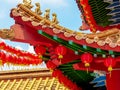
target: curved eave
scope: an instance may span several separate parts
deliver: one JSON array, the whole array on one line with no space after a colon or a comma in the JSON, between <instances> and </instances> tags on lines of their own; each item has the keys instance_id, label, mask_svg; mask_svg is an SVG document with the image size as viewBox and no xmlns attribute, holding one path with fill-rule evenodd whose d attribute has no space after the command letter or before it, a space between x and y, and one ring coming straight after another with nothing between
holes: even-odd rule
<instances>
[{"instance_id":1,"label":"curved eave","mask_svg":"<svg viewBox=\"0 0 120 90\"><path fill-rule=\"evenodd\" d=\"M54 36L55 35L60 38L65 40L68 41L72 40L74 42L81 45L84 45L96 48L99 48L105 50L111 50L115 51L120 52L120 50L119 46L112 47L111 48L109 44L106 44L102 46L98 45L97 42L92 43L90 44L86 42L86 39L84 39L78 40L74 38L76 37L73 36L67 37L66 38L65 33L60 33L58 34L54 33L53 29L47 28L43 28L40 26L34 27L33 25L34 29L39 30L41 30L45 32L50 35ZM23 20L22 24L26 25L24 24L29 24L32 25L30 23L32 22L24 22ZM19 19L17 18L22 18L20 17L14 17L15 21L17 19L15 18ZM93 38L93 40L94 40L94 39Z\"/></svg>"}]
</instances>

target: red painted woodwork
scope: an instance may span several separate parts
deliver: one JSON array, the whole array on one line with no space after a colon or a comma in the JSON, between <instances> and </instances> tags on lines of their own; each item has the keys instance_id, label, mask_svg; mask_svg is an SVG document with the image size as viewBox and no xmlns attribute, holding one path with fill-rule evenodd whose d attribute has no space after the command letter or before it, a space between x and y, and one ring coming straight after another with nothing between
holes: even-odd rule
<instances>
[{"instance_id":1,"label":"red painted woodwork","mask_svg":"<svg viewBox=\"0 0 120 90\"><path fill-rule=\"evenodd\" d=\"M36 31L32 26L32 28L27 26L19 25L21 24L13 24L15 25L11 26L11 30L12 28L15 32L15 36L13 40L14 41L22 42L27 43L28 43L35 46L35 45L42 44L46 46L51 46L52 44L54 48L58 46L60 44L43 36L37 33L38 28ZM60 63L65 63L69 62L73 60L75 60L79 58L79 56L74 54L74 51L70 50L72 49L67 48L68 54L67 53L63 59L61 60L64 60ZM73 57L68 57L71 56Z\"/></svg>"},{"instance_id":2,"label":"red painted woodwork","mask_svg":"<svg viewBox=\"0 0 120 90\"><path fill-rule=\"evenodd\" d=\"M98 70L103 71L108 71L106 66L102 63L98 63L92 62L89 68L90 71ZM75 70L81 70L86 69L86 68L83 63L76 63L78 64L74 64L73 66ZM120 68L120 63L118 62L113 68L113 69L118 68ZM93 59L93 61L94 61L94 60Z\"/></svg>"},{"instance_id":3,"label":"red painted woodwork","mask_svg":"<svg viewBox=\"0 0 120 90\"><path fill-rule=\"evenodd\" d=\"M56 35L59 36L58 37L67 41L71 40L78 44L83 45L84 45L96 48L100 48L104 50L109 50L118 51L119 53L120 49L119 46L114 47L116 48L111 48L110 46L106 44L107 45L101 46L97 45L97 43L93 42L95 43L89 44L85 42L87 41L83 40L77 40L73 37L68 37L70 38L65 37L63 33L60 33ZM25 22L21 20L21 17L12 17L14 18L16 22L14 23L18 24L18 23L23 26L26 27L27 27L27 32L28 34L33 32L31 32L31 29L35 31L34 32L36 31L37 32L37 30L41 30L47 33L48 34L53 36L54 35L56 34L51 30L53 29L49 28L42 28L42 26L35 26L37 27L32 26L30 22ZM37 33L35 34L33 35L36 36L37 35L38 37ZM35 40L38 38L34 38ZM29 33L28 31L29 29Z\"/></svg>"},{"instance_id":4,"label":"red painted woodwork","mask_svg":"<svg viewBox=\"0 0 120 90\"><path fill-rule=\"evenodd\" d=\"M111 77L110 74L106 74L106 82L107 90L120 90L120 69L118 70L113 70L111 73Z\"/></svg>"},{"instance_id":5,"label":"red painted woodwork","mask_svg":"<svg viewBox=\"0 0 120 90\"><path fill-rule=\"evenodd\" d=\"M92 62L89 68L87 69L91 71L98 70L103 71L107 71L107 69L104 65L103 63L99 63L99 64ZM76 63L78 64L74 64L73 66L75 70L86 70L86 68L83 63Z\"/></svg>"}]
</instances>

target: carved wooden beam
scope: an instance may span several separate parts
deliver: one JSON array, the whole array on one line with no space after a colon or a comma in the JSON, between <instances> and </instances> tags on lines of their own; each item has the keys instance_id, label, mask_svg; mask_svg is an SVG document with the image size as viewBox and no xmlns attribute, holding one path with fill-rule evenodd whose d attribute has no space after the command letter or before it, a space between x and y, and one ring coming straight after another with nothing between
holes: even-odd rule
<instances>
[{"instance_id":1,"label":"carved wooden beam","mask_svg":"<svg viewBox=\"0 0 120 90\"><path fill-rule=\"evenodd\" d=\"M14 30L10 29L0 29L0 38L5 39L13 40L11 39L13 39L15 35Z\"/></svg>"},{"instance_id":2,"label":"carved wooden beam","mask_svg":"<svg viewBox=\"0 0 120 90\"><path fill-rule=\"evenodd\" d=\"M35 77L33 78L42 77L51 77L52 75L52 73L47 69L41 69L37 70L33 69L35 70L22 70L14 71L16 70L10 71L4 71L0 72L0 80L11 79L20 79L23 78L21 79L26 78L31 78Z\"/></svg>"}]
</instances>

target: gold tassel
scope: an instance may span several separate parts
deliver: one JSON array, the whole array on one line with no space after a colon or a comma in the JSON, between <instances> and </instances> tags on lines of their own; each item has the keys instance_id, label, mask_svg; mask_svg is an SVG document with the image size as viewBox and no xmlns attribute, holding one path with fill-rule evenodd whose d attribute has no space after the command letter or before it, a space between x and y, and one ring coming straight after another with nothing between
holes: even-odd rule
<instances>
[{"instance_id":1,"label":"gold tassel","mask_svg":"<svg viewBox=\"0 0 120 90\"><path fill-rule=\"evenodd\" d=\"M51 70L50 68L50 72L53 72L52 68Z\"/></svg>"},{"instance_id":2,"label":"gold tassel","mask_svg":"<svg viewBox=\"0 0 120 90\"><path fill-rule=\"evenodd\" d=\"M60 65L62 63L61 60L63 57L63 55L59 55L58 57L60 60Z\"/></svg>"},{"instance_id":3,"label":"gold tassel","mask_svg":"<svg viewBox=\"0 0 120 90\"><path fill-rule=\"evenodd\" d=\"M111 66L110 67L109 65L108 70L110 72L110 76L111 78L112 70L113 70Z\"/></svg>"},{"instance_id":4,"label":"gold tassel","mask_svg":"<svg viewBox=\"0 0 120 90\"><path fill-rule=\"evenodd\" d=\"M61 59L63 58L63 55L59 55L58 58Z\"/></svg>"},{"instance_id":5,"label":"gold tassel","mask_svg":"<svg viewBox=\"0 0 120 90\"><path fill-rule=\"evenodd\" d=\"M40 54L37 56L41 59L42 59L42 55Z\"/></svg>"},{"instance_id":6,"label":"gold tassel","mask_svg":"<svg viewBox=\"0 0 120 90\"><path fill-rule=\"evenodd\" d=\"M89 63L85 63L85 67L87 68L87 72L88 74L88 70L90 65Z\"/></svg>"},{"instance_id":7,"label":"gold tassel","mask_svg":"<svg viewBox=\"0 0 120 90\"><path fill-rule=\"evenodd\" d=\"M90 68L87 68L87 75L88 73L88 69Z\"/></svg>"}]
</instances>

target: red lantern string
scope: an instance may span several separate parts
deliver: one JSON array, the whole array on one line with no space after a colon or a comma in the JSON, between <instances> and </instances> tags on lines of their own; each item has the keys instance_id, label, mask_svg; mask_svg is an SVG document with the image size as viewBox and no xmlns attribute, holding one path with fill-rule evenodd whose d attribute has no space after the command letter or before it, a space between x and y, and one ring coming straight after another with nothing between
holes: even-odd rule
<instances>
[{"instance_id":1,"label":"red lantern string","mask_svg":"<svg viewBox=\"0 0 120 90\"><path fill-rule=\"evenodd\" d=\"M81 55L81 60L85 65L86 68L87 66L87 73L88 71L88 66L89 68L91 61L92 63L93 58L92 54L88 53L85 53Z\"/></svg>"},{"instance_id":2,"label":"red lantern string","mask_svg":"<svg viewBox=\"0 0 120 90\"><path fill-rule=\"evenodd\" d=\"M43 61L39 58L38 57L38 56L34 54L32 54L28 52L22 51L14 48L7 45L3 42L0 42L0 51L1 49L0 54L0 62L1 60L3 64L7 62L13 63L16 64L39 64ZM6 52L3 52L4 51Z\"/></svg>"},{"instance_id":3,"label":"red lantern string","mask_svg":"<svg viewBox=\"0 0 120 90\"><path fill-rule=\"evenodd\" d=\"M5 53L4 53L0 51L0 60L2 65L4 62L5 62L3 58L5 58Z\"/></svg>"},{"instance_id":4,"label":"red lantern string","mask_svg":"<svg viewBox=\"0 0 120 90\"><path fill-rule=\"evenodd\" d=\"M5 45L5 43L4 42L0 42L0 49L4 49Z\"/></svg>"},{"instance_id":5,"label":"red lantern string","mask_svg":"<svg viewBox=\"0 0 120 90\"><path fill-rule=\"evenodd\" d=\"M42 59L35 59L23 57L19 57L14 55L8 54L4 53L6 52L1 51L0 54L0 60L5 63L9 62L7 63L19 64L23 64L27 65L34 64L38 64L42 63Z\"/></svg>"},{"instance_id":6,"label":"red lantern string","mask_svg":"<svg viewBox=\"0 0 120 90\"><path fill-rule=\"evenodd\" d=\"M61 62L61 60L63 57L67 52L67 51L66 47L65 47L61 45L60 45L55 48L55 52L58 56L58 59L60 59L60 64Z\"/></svg>"},{"instance_id":7,"label":"red lantern string","mask_svg":"<svg viewBox=\"0 0 120 90\"><path fill-rule=\"evenodd\" d=\"M20 50L7 45L3 42L0 42L0 49L10 53L13 54L17 55L18 56L24 56L30 58L38 58L38 56L34 54L31 54L31 53Z\"/></svg>"}]
</instances>

